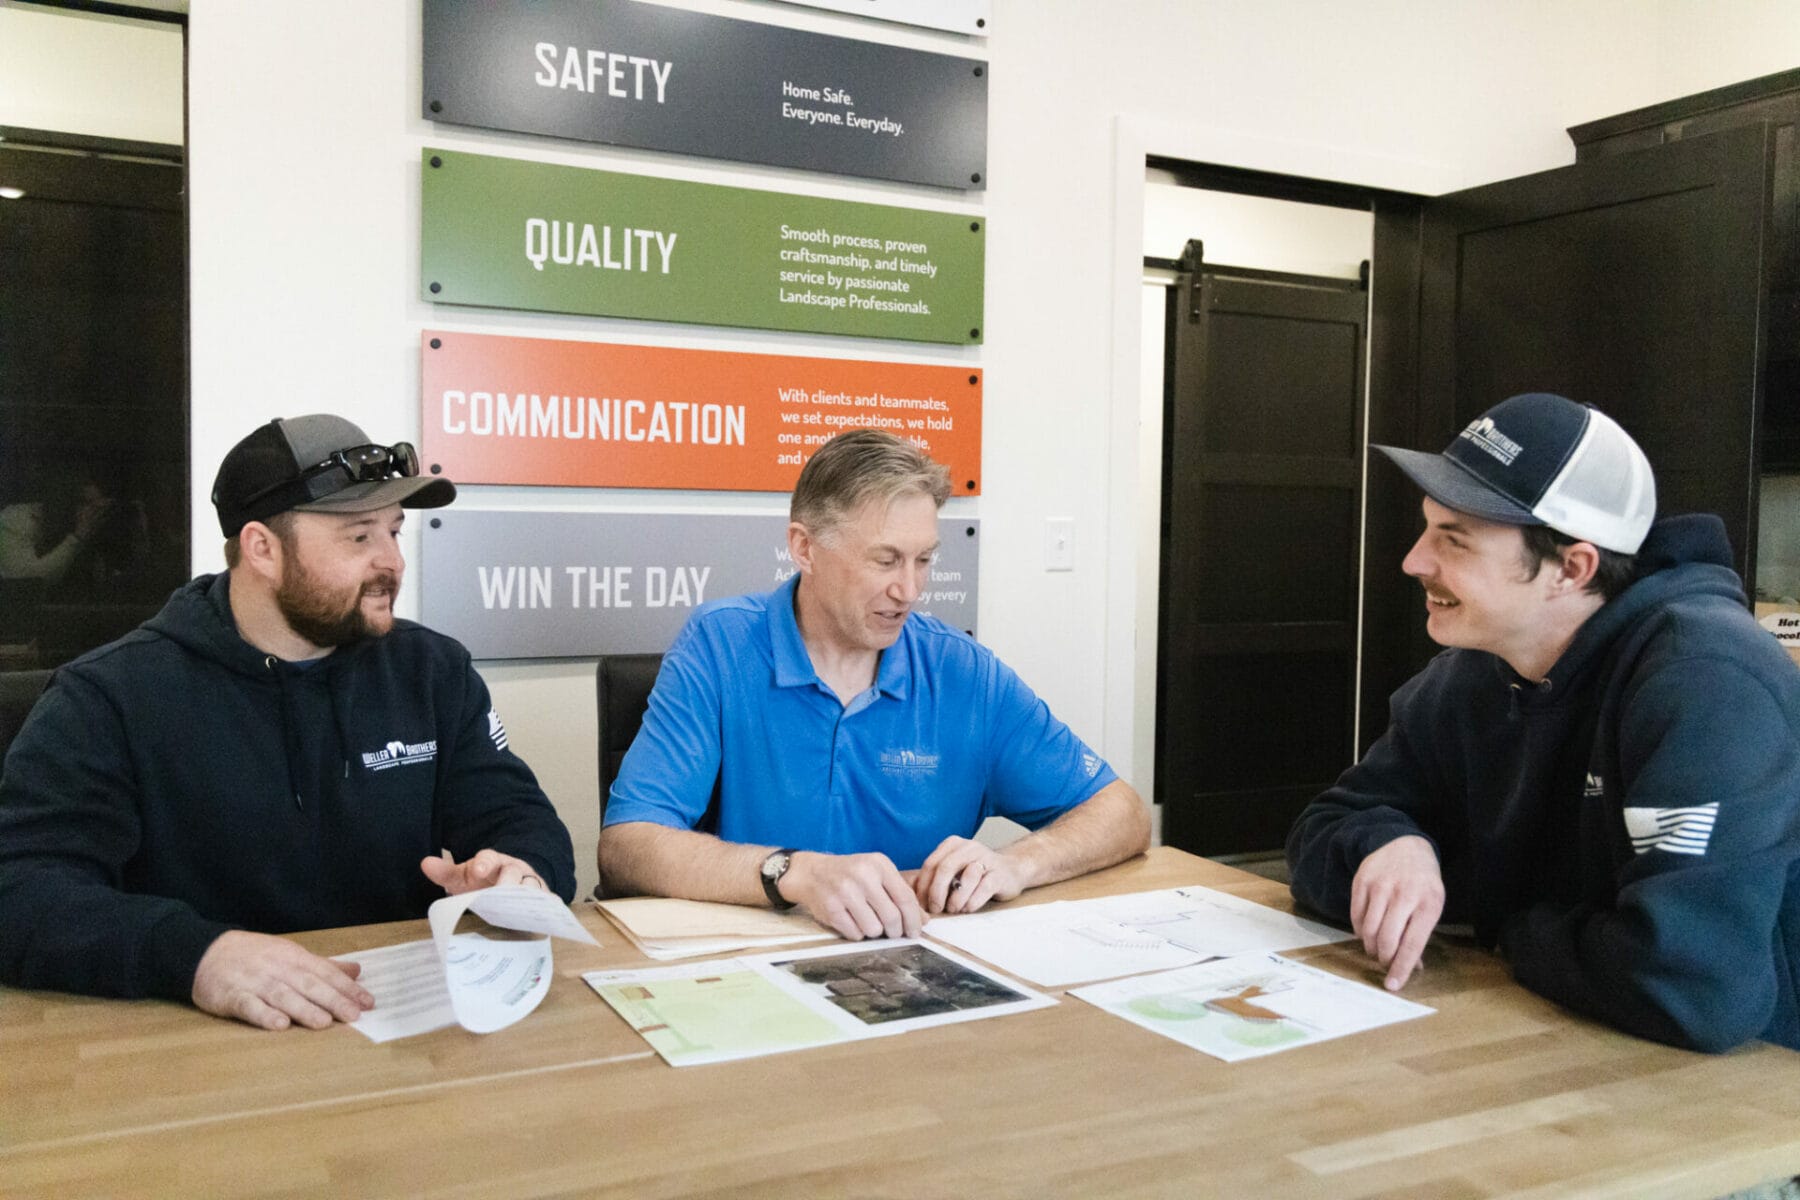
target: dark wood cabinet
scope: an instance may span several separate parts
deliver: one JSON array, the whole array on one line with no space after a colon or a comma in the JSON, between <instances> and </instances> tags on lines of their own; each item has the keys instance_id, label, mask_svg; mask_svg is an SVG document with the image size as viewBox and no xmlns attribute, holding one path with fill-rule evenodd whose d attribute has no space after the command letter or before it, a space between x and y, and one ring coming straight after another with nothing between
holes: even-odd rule
<instances>
[{"instance_id":1,"label":"dark wood cabinet","mask_svg":"<svg viewBox=\"0 0 1800 1200\"><path fill-rule=\"evenodd\" d=\"M1800 472L1800 162L1796 158L1796 140L1800 122L1800 70L1791 70L1571 127L1567 132L1576 146L1577 163L1586 163L1637 150L1747 126L1766 126L1772 141L1772 172L1766 259L1769 292L1766 310L1763 406L1759 435L1762 471Z\"/></svg>"}]
</instances>

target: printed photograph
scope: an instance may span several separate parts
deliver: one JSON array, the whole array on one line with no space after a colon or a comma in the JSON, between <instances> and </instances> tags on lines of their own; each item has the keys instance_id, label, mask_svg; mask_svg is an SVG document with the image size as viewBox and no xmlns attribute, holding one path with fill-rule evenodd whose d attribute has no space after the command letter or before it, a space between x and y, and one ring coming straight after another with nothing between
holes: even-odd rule
<instances>
[{"instance_id":1,"label":"printed photograph","mask_svg":"<svg viewBox=\"0 0 1800 1200\"><path fill-rule=\"evenodd\" d=\"M870 1025L1015 1002L1029 998L989 976L941 956L923 945L905 945L771 963L777 968L792 975L845 1012Z\"/></svg>"}]
</instances>

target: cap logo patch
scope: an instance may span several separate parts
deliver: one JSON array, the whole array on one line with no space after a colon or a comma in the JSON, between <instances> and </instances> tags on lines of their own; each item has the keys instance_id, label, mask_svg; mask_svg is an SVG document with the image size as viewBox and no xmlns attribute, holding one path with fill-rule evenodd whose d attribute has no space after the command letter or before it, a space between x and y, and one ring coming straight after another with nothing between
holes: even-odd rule
<instances>
[{"instance_id":1,"label":"cap logo patch","mask_svg":"<svg viewBox=\"0 0 1800 1200\"><path fill-rule=\"evenodd\" d=\"M1491 418L1483 417L1470 423L1459 436L1470 441L1504 465L1510 466L1521 452L1523 448L1498 430Z\"/></svg>"}]
</instances>

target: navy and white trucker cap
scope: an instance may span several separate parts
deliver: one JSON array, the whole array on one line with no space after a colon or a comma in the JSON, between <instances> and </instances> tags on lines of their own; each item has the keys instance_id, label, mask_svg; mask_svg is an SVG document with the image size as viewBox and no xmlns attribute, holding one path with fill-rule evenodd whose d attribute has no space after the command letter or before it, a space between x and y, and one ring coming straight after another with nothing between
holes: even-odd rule
<instances>
[{"instance_id":1,"label":"navy and white trucker cap","mask_svg":"<svg viewBox=\"0 0 1800 1200\"><path fill-rule=\"evenodd\" d=\"M1597 410L1551 393L1527 393L1505 399L1468 425L1440 455L1382 445L1375 445L1436 502L1461 512L1508 525L1544 525L1566 536L1623 554L1636 554L1656 514L1655 485L1651 467L1640 447L1616 422Z\"/></svg>"}]
</instances>

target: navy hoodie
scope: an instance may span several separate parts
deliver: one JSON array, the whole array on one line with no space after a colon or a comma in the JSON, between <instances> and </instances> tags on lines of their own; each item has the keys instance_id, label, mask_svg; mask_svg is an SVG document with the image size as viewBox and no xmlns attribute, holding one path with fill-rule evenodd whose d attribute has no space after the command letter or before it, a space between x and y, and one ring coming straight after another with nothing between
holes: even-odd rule
<instances>
[{"instance_id":1,"label":"navy hoodie","mask_svg":"<svg viewBox=\"0 0 1800 1200\"><path fill-rule=\"evenodd\" d=\"M486 688L460 644L407 620L305 666L269 657L239 637L228 603L229 574L199 577L175 592L162 611L138 630L61 668L21 729L0 773L0 983L102 995L189 998L198 960L217 935L232 927L275 933L421 917L442 891L423 876L418 860L448 848L459 861L489 847L525 860L566 901L575 891L571 839L527 766L511 750Z\"/></svg>"},{"instance_id":2,"label":"navy hoodie","mask_svg":"<svg viewBox=\"0 0 1800 1200\"><path fill-rule=\"evenodd\" d=\"M1640 579L1589 618L1544 681L1526 681L1493 654L1448 649L1392 696L1390 727L1364 758L1300 815L1288 841L1295 899L1328 916L1347 922L1352 879L1364 857L1396 837L1423 833L1437 849L1446 888L1445 921L1469 922L1508 958L1520 983L1553 1000L1639 1036L1715 1052L1757 1037L1800 1049L1800 670L1749 614L1721 522L1707 515L1658 521L1639 553Z\"/></svg>"}]
</instances>

